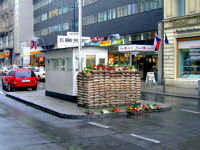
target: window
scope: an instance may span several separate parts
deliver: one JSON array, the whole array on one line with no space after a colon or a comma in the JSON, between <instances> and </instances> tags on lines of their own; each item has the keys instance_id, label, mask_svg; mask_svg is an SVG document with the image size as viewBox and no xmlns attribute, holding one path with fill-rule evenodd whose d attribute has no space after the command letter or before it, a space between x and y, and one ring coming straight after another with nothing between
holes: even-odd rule
<instances>
[{"instance_id":1,"label":"window","mask_svg":"<svg viewBox=\"0 0 200 150\"><path fill-rule=\"evenodd\" d=\"M99 58L99 64L104 65L105 65L105 58Z\"/></svg>"},{"instance_id":2,"label":"window","mask_svg":"<svg viewBox=\"0 0 200 150\"><path fill-rule=\"evenodd\" d=\"M177 13L177 17L184 16L185 14L185 0L176 0Z\"/></svg>"},{"instance_id":3,"label":"window","mask_svg":"<svg viewBox=\"0 0 200 150\"><path fill-rule=\"evenodd\" d=\"M49 12L49 18L54 18L52 17L58 16L58 9L54 9L56 10L53 10Z\"/></svg>"},{"instance_id":4,"label":"window","mask_svg":"<svg viewBox=\"0 0 200 150\"><path fill-rule=\"evenodd\" d=\"M97 17L94 15L89 15L91 16L87 16L83 18L83 25L87 25L96 23L97 21Z\"/></svg>"},{"instance_id":5,"label":"window","mask_svg":"<svg viewBox=\"0 0 200 150\"><path fill-rule=\"evenodd\" d=\"M141 40L141 33L138 33L131 35L131 40L134 41Z\"/></svg>"},{"instance_id":6,"label":"window","mask_svg":"<svg viewBox=\"0 0 200 150\"><path fill-rule=\"evenodd\" d=\"M98 13L98 22L102 22L107 20L107 11L102 12Z\"/></svg>"},{"instance_id":7,"label":"window","mask_svg":"<svg viewBox=\"0 0 200 150\"><path fill-rule=\"evenodd\" d=\"M55 26L49 27L49 34L53 33L58 31L58 27L60 26L56 25Z\"/></svg>"},{"instance_id":8,"label":"window","mask_svg":"<svg viewBox=\"0 0 200 150\"><path fill-rule=\"evenodd\" d=\"M52 59L51 62L52 66L51 69L54 70L59 70L59 59Z\"/></svg>"},{"instance_id":9,"label":"window","mask_svg":"<svg viewBox=\"0 0 200 150\"><path fill-rule=\"evenodd\" d=\"M35 10L39 9L41 4L40 3L42 2L39 2L34 5L34 10Z\"/></svg>"},{"instance_id":10,"label":"window","mask_svg":"<svg viewBox=\"0 0 200 150\"><path fill-rule=\"evenodd\" d=\"M147 40L152 39L152 34L153 36L152 32L145 32L143 33L144 39L142 40Z\"/></svg>"},{"instance_id":11,"label":"window","mask_svg":"<svg viewBox=\"0 0 200 150\"><path fill-rule=\"evenodd\" d=\"M115 19L116 17L116 9L115 8L113 9L108 10L108 20Z\"/></svg>"},{"instance_id":12,"label":"window","mask_svg":"<svg viewBox=\"0 0 200 150\"><path fill-rule=\"evenodd\" d=\"M96 64L96 55L86 55L86 65L92 65Z\"/></svg>"},{"instance_id":13,"label":"window","mask_svg":"<svg viewBox=\"0 0 200 150\"><path fill-rule=\"evenodd\" d=\"M83 0L83 6L84 6L97 2L99 0Z\"/></svg>"},{"instance_id":14,"label":"window","mask_svg":"<svg viewBox=\"0 0 200 150\"><path fill-rule=\"evenodd\" d=\"M47 20L48 16L47 17L47 13L43 14L42 13L41 20L42 21L43 21Z\"/></svg>"},{"instance_id":15,"label":"window","mask_svg":"<svg viewBox=\"0 0 200 150\"><path fill-rule=\"evenodd\" d=\"M41 3L41 7L43 7L47 5L48 4L48 0L42 0Z\"/></svg>"},{"instance_id":16,"label":"window","mask_svg":"<svg viewBox=\"0 0 200 150\"><path fill-rule=\"evenodd\" d=\"M71 58L67 58L67 69L65 70L69 71L72 71L72 59Z\"/></svg>"},{"instance_id":17,"label":"window","mask_svg":"<svg viewBox=\"0 0 200 150\"><path fill-rule=\"evenodd\" d=\"M200 78L200 44L200 38L197 40L183 41L179 41L178 44L178 76L184 78Z\"/></svg>"},{"instance_id":18,"label":"window","mask_svg":"<svg viewBox=\"0 0 200 150\"><path fill-rule=\"evenodd\" d=\"M69 30L70 28L70 22L68 21L69 22L65 22L63 25L63 30Z\"/></svg>"},{"instance_id":19,"label":"window","mask_svg":"<svg viewBox=\"0 0 200 150\"><path fill-rule=\"evenodd\" d=\"M48 34L48 28L45 28L41 30L41 36L44 36Z\"/></svg>"},{"instance_id":20,"label":"window","mask_svg":"<svg viewBox=\"0 0 200 150\"><path fill-rule=\"evenodd\" d=\"M35 30L34 35L35 37L39 37L40 35L40 30L36 31Z\"/></svg>"},{"instance_id":21,"label":"window","mask_svg":"<svg viewBox=\"0 0 200 150\"><path fill-rule=\"evenodd\" d=\"M120 18L118 17L123 17L128 15L128 5L124 5L126 6L118 7L117 10L117 17Z\"/></svg>"},{"instance_id":22,"label":"window","mask_svg":"<svg viewBox=\"0 0 200 150\"><path fill-rule=\"evenodd\" d=\"M36 24L40 22L40 18L42 17L39 16L35 18L34 19L34 24Z\"/></svg>"},{"instance_id":23,"label":"window","mask_svg":"<svg viewBox=\"0 0 200 150\"><path fill-rule=\"evenodd\" d=\"M64 71L65 71L66 66L65 62L66 64L66 60L64 59L62 59L60 60L61 64L61 70Z\"/></svg>"},{"instance_id":24,"label":"window","mask_svg":"<svg viewBox=\"0 0 200 150\"><path fill-rule=\"evenodd\" d=\"M16 71L15 73L15 77L35 77L35 73L34 75L33 71L27 71L29 70L25 71Z\"/></svg>"}]
</instances>

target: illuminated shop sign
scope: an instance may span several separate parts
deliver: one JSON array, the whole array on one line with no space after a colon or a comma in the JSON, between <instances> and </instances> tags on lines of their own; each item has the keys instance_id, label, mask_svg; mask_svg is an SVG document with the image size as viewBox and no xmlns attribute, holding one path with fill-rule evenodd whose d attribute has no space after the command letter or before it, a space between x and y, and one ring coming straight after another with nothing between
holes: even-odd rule
<instances>
[{"instance_id":1,"label":"illuminated shop sign","mask_svg":"<svg viewBox=\"0 0 200 150\"><path fill-rule=\"evenodd\" d=\"M118 49L119 52L131 52L138 51L136 52L141 51L146 51L144 52L151 51L155 51L155 47L152 45L122 45L124 46L119 46Z\"/></svg>"}]
</instances>

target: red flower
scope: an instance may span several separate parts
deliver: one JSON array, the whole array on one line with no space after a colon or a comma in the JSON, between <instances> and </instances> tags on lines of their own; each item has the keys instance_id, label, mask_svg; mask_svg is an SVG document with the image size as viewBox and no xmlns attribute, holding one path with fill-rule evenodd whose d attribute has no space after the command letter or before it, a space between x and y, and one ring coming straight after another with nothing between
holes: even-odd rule
<instances>
[{"instance_id":1,"label":"red flower","mask_svg":"<svg viewBox=\"0 0 200 150\"><path fill-rule=\"evenodd\" d=\"M96 65L92 65L93 68L98 67Z\"/></svg>"},{"instance_id":2,"label":"red flower","mask_svg":"<svg viewBox=\"0 0 200 150\"><path fill-rule=\"evenodd\" d=\"M122 70L126 70L124 66L122 69Z\"/></svg>"}]
</instances>

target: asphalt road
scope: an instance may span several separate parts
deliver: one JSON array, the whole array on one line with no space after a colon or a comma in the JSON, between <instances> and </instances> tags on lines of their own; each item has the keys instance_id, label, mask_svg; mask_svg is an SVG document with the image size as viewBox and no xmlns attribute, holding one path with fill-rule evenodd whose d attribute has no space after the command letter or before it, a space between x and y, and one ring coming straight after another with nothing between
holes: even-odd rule
<instances>
[{"instance_id":1,"label":"asphalt road","mask_svg":"<svg viewBox=\"0 0 200 150\"><path fill-rule=\"evenodd\" d=\"M142 99L154 100L172 105L172 109L170 111L153 113L141 116L135 116L128 118L109 118L86 120L71 120L58 118L49 114L25 105L5 96L1 88L0 91L0 150L58 150L113 150L111 149L120 150L150 150L148 149L157 150L200 150L200 104L198 100L186 99L153 95L143 95ZM45 83L41 82L38 89L43 88Z\"/></svg>"}]
</instances>

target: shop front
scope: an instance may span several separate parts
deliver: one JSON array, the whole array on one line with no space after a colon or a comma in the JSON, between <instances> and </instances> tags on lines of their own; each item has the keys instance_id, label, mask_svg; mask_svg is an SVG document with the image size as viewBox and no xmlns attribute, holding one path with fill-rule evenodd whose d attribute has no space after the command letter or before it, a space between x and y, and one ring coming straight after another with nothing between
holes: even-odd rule
<instances>
[{"instance_id":1,"label":"shop front","mask_svg":"<svg viewBox=\"0 0 200 150\"><path fill-rule=\"evenodd\" d=\"M180 19L168 21L167 20L163 23L165 23L165 32L167 37L168 35L169 43L170 44L164 44L164 74L165 80L166 85L170 85L179 87L190 88L197 88L197 83L200 78L200 25L195 21L199 21L195 15L192 17L187 17ZM182 22L180 21L185 22L185 26L182 25L177 23Z\"/></svg>"},{"instance_id":2,"label":"shop front","mask_svg":"<svg viewBox=\"0 0 200 150\"><path fill-rule=\"evenodd\" d=\"M155 47L152 45L123 45L118 47L119 57L120 55L124 56L125 59L121 59L119 58L120 62L122 60L124 60L124 64L127 64L134 65L141 74L141 79L144 80L146 79L146 76L147 72L154 72L156 77L157 77L158 61L158 54L156 50L155 52ZM123 63L122 61L121 63Z\"/></svg>"}]
</instances>

